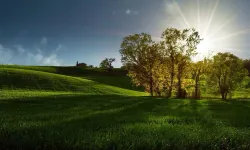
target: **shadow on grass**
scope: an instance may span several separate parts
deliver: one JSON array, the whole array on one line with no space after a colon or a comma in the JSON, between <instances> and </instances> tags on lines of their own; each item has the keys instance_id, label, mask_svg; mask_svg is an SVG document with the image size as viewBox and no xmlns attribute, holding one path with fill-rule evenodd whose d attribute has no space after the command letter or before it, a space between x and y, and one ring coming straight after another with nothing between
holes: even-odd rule
<instances>
[{"instance_id":1,"label":"shadow on grass","mask_svg":"<svg viewBox=\"0 0 250 150\"><path fill-rule=\"evenodd\" d=\"M147 112L151 111L156 103L153 103L152 99L148 97L137 97L107 96L68 96L46 97L39 98L39 97L22 100L15 99L13 100L0 100L0 106L1 122L5 123L0 125L0 149L25 148L36 148L39 146L49 149L55 146L60 149L67 148L74 148L74 141L86 141L98 146L98 143L87 141L90 139L94 140L92 136L97 136L98 131L102 131L108 128L117 126L118 124L131 123L146 119ZM71 145L66 145L68 139Z\"/></svg>"},{"instance_id":2,"label":"shadow on grass","mask_svg":"<svg viewBox=\"0 0 250 150\"><path fill-rule=\"evenodd\" d=\"M144 91L144 88L142 87L136 87L132 84L131 80L127 75L127 71L120 69L115 69L111 72L109 72L99 69L86 69L78 67L56 67L56 73L66 75L77 77L83 77L87 79L95 81L101 83L109 85L127 89L138 91Z\"/></svg>"},{"instance_id":3,"label":"shadow on grass","mask_svg":"<svg viewBox=\"0 0 250 150\"><path fill-rule=\"evenodd\" d=\"M238 128L249 128L250 126L250 121L249 123L250 117L250 101L244 100L233 100L223 101L209 100L211 101L207 101L207 110L211 112L213 114L213 118L217 119L218 120L223 121L225 125Z\"/></svg>"},{"instance_id":4,"label":"shadow on grass","mask_svg":"<svg viewBox=\"0 0 250 150\"><path fill-rule=\"evenodd\" d=\"M0 113L1 117L0 122L0 149L18 149L16 148L28 149L116 149L119 144L125 146L119 149L128 148L133 144L132 148L156 148L159 143L164 144L159 141L165 139L170 141L174 139L171 144L181 141L188 140L188 135L192 133L188 126L199 124L205 129L208 123L213 128L217 125L211 123L213 118L219 120L226 120L231 125L237 127L247 127L248 120L243 125L233 124L242 119L250 119L247 114L249 114L249 109L243 110L244 106L249 106L250 102L244 102L230 101L226 103L222 101L182 100L146 97L132 97L108 95L103 96L99 95L86 96L82 95L74 96L69 95L65 96L40 97L21 100L17 99L11 100L0 100ZM154 122L149 120L150 117L158 121ZM165 130L159 130L159 126L163 126ZM178 142L175 146L184 147L185 145L178 145ZM148 138L151 142L144 143ZM198 130L201 137L203 132ZM152 142L157 144L152 146ZM165 117L164 120L159 118Z\"/></svg>"}]
</instances>

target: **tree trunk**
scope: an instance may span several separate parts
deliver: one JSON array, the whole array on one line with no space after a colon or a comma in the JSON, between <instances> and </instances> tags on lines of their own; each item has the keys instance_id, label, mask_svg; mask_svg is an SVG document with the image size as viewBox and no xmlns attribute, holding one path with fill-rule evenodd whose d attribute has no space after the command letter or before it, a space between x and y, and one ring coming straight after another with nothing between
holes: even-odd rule
<instances>
[{"instance_id":1,"label":"tree trunk","mask_svg":"<svg viewBox=\"0 0 250 150\"><path fill-rule=\"evenodd\" d=\"M199 84L198 86L199 80L198 76L196 76L195 79L195 93L194 97L197 99L200 98L198 94L199 88Z\"/></svg>"},{"instance_id":2,"label":"tree trunk","mask_svg":"<svg viewBox=\"0 0 250 150\"><path fill-rule=\"evenodd\" d=\"M226 101L227 97L227 93L229 92L225 91L225 95L224 98Z\"/></svg>"},{"instance_id":3,"label":"tree trunk","mask_svg":"<svg viewBox=\"0 0 250 150\"><path fill-rule=\"evenodd\" d=\"M170 79L170 83L169 92L168 96L171 97L172 95L173 84L174 76L174 58L175 57L171 56L171 64L172 62L171 66Z\"/></svg>"},{"instance_id":4,"label":"tree trunk","mask_svg":"<svg viewBox=\"0 0 250 150\"><path fill-rule=\"evenodd\" d=\"M150 71L150 95L153 96L153 82L152 69Z\"/></svg>"},{"instance_id":5,"label":"tree trunk","mask_svg":"<svg viewBox=\"0 0 250 150\"><path fill-rule=\"evenodd\" d=\"M169 97L173 96L172 95L173 80L171 76L170 82L170 84L168 96Z\"/></svg>"},{"instance_id":6,"label":"tree trunk","mask_svg":"<svg viewBox=\"0 0 250 150\"><path fill-rule=\"evenodd\" d=\"M150 77L150 95L153 96L153 84L152 77Z\"/></svg>"},{"instance_id":7,"label":"tree trunk","mask_svg":"<svg viewBox=\"0 0 250 150\"><path fill-rule=\"evenodd\" d=\"M161 97L161 93L159 89L157 89L157 96Z\"/></svg>"},{"instance_id":8,"label":"tree trunk","mask_svg":"<svg viewBox=\"0 0 250 150\"><path fill-rule=\"evenodd\" d=\"M198 99L198 86L197 81L196 79L195 88L195 98Z\"/></svg>"},{"instance_id":9,"label":"tree trunk","mask_svg":"<svg viewBox=\"0 0 250 150\"><path fill-rule=\"evenodd\" d=\"M222 91L220 92L221 94L222 99L224 100L225 98L225 91L220 90Z\"/></svg>"},{"instance_id":10,"label":"tree trunk","mask_svg":"<svg viewBox=\"0 0 250 150\"><path fill-rule=\"evenodd\" d=\"M181 78L179 74L178 76L178 85L177 98L182 98L182 93L181 82Z\"/></svg>"}]
</instances>

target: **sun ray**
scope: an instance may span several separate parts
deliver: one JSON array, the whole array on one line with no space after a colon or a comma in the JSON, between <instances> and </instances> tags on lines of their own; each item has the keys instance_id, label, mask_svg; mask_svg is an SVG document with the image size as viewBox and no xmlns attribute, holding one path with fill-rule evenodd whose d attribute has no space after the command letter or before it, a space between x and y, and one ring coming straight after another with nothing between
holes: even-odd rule
<instances>
[{"instance_id":1,"label":"sun ray","mask_svg":"<svg viewBox=\"0 0 250 150\"><path fill-rule=\"evenodd\" d=\"M212 11L211 15L210 15L208 23L205 30L204 29L203 35L207 35L206 34L209 29L211 24L214 17L215 12L218 6L220 0L217 0Z\"/></svg>"},{"instance_id":2,"label":"sun ray","mask_svg":"<svg viewBox=\"0 0 250 150\"><path fill-rule=\"evenodd\" d=\"M173 3L177 9L183 20L187 27L190 28L190 26L187 20L179 6L178 3L175 2L175 0L173 0Z\"/></svg>"},{"instance_id":3,"label":"sun ray","mask_svg":"<svg viewBox=\"0 0 250 150\"><path fill-rule=\"evenodd\" d=\"M215 42L227 39L237 36L244 34L250 33L250 28L248 29L242 30L228 35L223 37L218 38L212 41L214 41Z\"/></svg>"},{"instance_id":4,"label":"sun ray","mask_svg":"<svg viewBox=\"0 0 250 150\"><path fill-rule=\"evenodd\" d=\"M228 24L229 26L229 23L237 16L235 15L234 15L230 18L223 24L219 27L210 35L208 36L212 38L213 38L216 34L217 33L227 26Z\"/></svg>"}]
</instances>

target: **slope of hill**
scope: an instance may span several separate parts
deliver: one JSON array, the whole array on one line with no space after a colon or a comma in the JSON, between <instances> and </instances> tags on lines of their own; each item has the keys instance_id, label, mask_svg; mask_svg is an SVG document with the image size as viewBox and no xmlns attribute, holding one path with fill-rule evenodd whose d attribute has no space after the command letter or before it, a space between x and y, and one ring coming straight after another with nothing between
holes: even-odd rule
<instances>
[{"instance_id":1,"label":"slope of hill","mask_svg":"<svg viewBox=\"0 0 250 150\"><path fill-rule=\"evenodd\" d=\"M97 82L82 78L69 76L50 73L46 72L30 70L11 68L0 68L0 88L2 89L15 90L28 90L51 91L68 91L79 92L87 94L101 94L110 95L114 94L123 95L135 95L139 94L140 95L145 93L119 88L120 87L118 87L102 84Z\"/></svg>"},{"instance_id":2,"label":"slope of hill","mask_svg":"<svg viewBox=\"0 0 250 150\"><path fill-rule=\"evenodd\" d=\"M250 102L247 100L232 100L228 101L214 100L209 100L169 99L145 96L146 93L126 89L108 85L103 83L113 84L117 85L124 75L105 75L105 72L93 70L81 70L73 67L69 69L66 67L49 67L9 66L0 68L0 149L250 149L249 140L250 134L249 129L250 119L249 115L250 109ZM70 73L70 69L76 72L71 75L61 75ZM57 72L58 68L64 69L64 73ZM83 72L78 75L76 73L78 69Z\"/></svg>"},{"instance_id":3,"label":"slope of hill","mask_svg":"<svg viewBox=\"0 0 250 150\"><path fill-rule=\"evenodd\" d=\"M145 90L141 87L135 87L132 83L130 78L126 75L127 71L124 70L119 68L115 68L112 72L107 72L101 69L95 68L83 68L77 67L71 66L73 67L53 66L30 66L12 65L0 65L0 68L5 68L20 69L31 70L47 72L51 73L64 75L76 77L80 77L91 80L101 83L118 87L133 90L139 91L143 92Z\"/></svg>"}]
</instances>

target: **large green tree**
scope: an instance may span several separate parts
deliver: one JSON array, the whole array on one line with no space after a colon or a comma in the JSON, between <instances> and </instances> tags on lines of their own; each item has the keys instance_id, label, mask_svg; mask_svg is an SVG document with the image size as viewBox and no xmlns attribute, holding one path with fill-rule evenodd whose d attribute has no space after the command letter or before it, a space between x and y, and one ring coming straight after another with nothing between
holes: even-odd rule
<instances>
[{"instance_id":1,"label":"large green tree","mask_svg":"<svg viewBox=\"0 0 250 150\"><path fill-rule=\"evenodd\" d=\"M204 78L208 69L209 71L209 60L205 58L203 61L200 61L191 63L189 68L191 77L194 81L194 90L193 97L197 99L199 99L201 95L200 86L200 82L203 76Z\"/></svg>"},{"instance_id":2,"label":"large green tree","mask_svg":"<svg viewBox=\"0 0 250 150\"><path fill-rule=\"evenodd\" d=\"M153 42L151 37L149 34L143 33L141 34L137 34L126 36L123 40L120 51L121 55L121 59L124 66L128 69L129 73L128 75L132 78L133 83L138 86L143 86L153 97L153 93L158 90L161 85L162 85L159 81L156 75L158 73L158 68L161 63L160 60L161 57L160 50L162 48L161 44Z\"/></svg>"},{"instance_id":3,"label":"large green tree","mask_svg":"<svg viewBox=\"0 0 250 150\"><path fill-rule=\"evenodd\" d=\"M196 55L196 51L197 47L201 40L199 35L197 31L194 30L196 29L189 29L179 30L175 28L168 28L162 33L162 37L164 40L163 42L165 46L165 54L166 62L169 74L170 74L169 87L169 96L171 96L174 83L174 78L177 77L177 97L182 97L182 79L185 77L187 69L188 64L191 62L191 57L195 55Z\"/></svg>"},{"instance_id":4,"label":"large green tree","mask_svg":"<svg viewBox=\"0 0 250 150\"><path fill-rule=\"evenodd\" d=\"M211 68L209 72L210 77L208 81L210 87L213 87L218 90L222 98L223 99L227 99L229 93L230 94L231 93L240 86L244 79L247 77L248 73L246 69L244 69L243 61L241 59L234 55L230 53L217 53L213 58Z\"/></svg>"}]
</instances>

